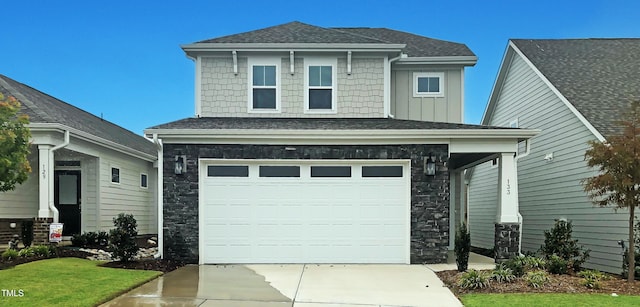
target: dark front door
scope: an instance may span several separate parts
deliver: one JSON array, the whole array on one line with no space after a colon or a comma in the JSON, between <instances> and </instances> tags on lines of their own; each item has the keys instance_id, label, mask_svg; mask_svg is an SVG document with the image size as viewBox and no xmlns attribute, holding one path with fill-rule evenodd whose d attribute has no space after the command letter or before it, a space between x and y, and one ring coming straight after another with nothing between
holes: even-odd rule
<instances>
[{"instance_id":1,"label":"dark front door","mask_svg":"<svg viewBox=\"0 0 640 307\"><path fill-rule=\"evenodd\" d=\"M64 224L63 229L63 236L69 236L80 233L81 219L81 188L80 171L71 171L66 170L62 171L55 171L55 205L59 212L59 221Z\"/></svg>"}]
</instances>

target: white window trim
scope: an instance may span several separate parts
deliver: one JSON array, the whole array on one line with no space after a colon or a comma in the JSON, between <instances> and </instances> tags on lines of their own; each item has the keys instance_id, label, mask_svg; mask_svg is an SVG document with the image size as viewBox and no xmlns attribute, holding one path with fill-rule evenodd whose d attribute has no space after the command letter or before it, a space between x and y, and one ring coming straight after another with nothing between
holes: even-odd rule
<instances>
[{"instance_id":1,"label":"white window trim","mask_svg":"<svg viewBox=\"0 0 640 307\"><path fill-rule=\"evenodd\" d=\"M248 96L248 113L281 113L280 94L282 85L281 84L280 70L281 64L281 57L249 57L247 66L248 74L247 72L248 77L247 82ZM253 66L257 66L275 66L276 70L276 109L254 109L253 106ZM267 87L260 87L258 86L254 88L272 88L271 86Z\"/></svg>"},{"instance_id":2,"label":"white window trim","mask_svg":"<svg viewBox=\"0 0 640 307\"><path fill-rule=\"evenodd\" d=\"M139 178L139 185L141 189L148 189L149 185L149 177L147 173L145 173L141 172ZM142 186L142 177L143 175L146 176L147 179L146 184L147 182L147 186Z\"/></svg>"},{"instance_id":3,"label":"white window trim","mask_svg":"<svg viewBox=\"0 0 640 307\"><path fill-rule=\"evenodd\" d=\"M413 97L444 97L445 80L445 76L443 72L413 72ZM435 92L423 93L418 92L418 78L423 77L439 77L439 92Z\"/></svg>"},{"instance_id":4,"label":"white window trim","mask_svg":"<svg viewBox=\"0 0 640 307\"><path fill-rule=\"evenodd\" d=\"M109 171L110 183L116 185L120 185L122 181L122 170L119 166L111 165ZM113 179L113 169L118 169L118 182L114 182Z\"/></svg>"},{"instance_id":5,"label":"white window trim","mask_svg":"<svg viewBox=\"0 0 640 307\"><path fill-rule=\"evenodd\" d=\"M304 60L304 99L305 102L304 107L304 114L337 114L337 93L338 89L337 84L337 58L317 57L305 57ZM331 88L332 92L332 109L310 109L309 106L309 66L332 66L332 84ZM324 88L328 89L330 87L317 87L320 88Z\"/></svg>"},{"instance_id":6,"label":"white window trim","mask_svg":"<svg viewBox=\"0 0 640 307\"><path fill-rule=\"evenodd\" d=\"M514 128L519 128L519 119L517 118L513 120L508 123L507 127Z\"/></svg>"}]
</instances>

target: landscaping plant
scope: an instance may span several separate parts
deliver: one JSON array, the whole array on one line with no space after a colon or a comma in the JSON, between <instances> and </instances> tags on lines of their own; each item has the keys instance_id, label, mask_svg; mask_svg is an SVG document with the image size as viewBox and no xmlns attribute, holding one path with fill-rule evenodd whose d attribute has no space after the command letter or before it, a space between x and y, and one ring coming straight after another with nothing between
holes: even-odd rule
<instances>
[{"instance_id":1,"label":"landscaping plant","mask_svg":"<svg viewBox=\"0 0 640 307\"><path fill-rule=\"evenodd\" d=\"M33 241L33 221L31 220L26 220L22 222L21 227L21 238L24 246L26 247L30 247Z\"/></svg>"},{"instance_id":2,"label":"landscaping plant","mask_svg":"<svg viewBox=\"0 0 640 307\"><path fill-rule=\"evenodd\" d=\"M468 262L471 245L470 237L470 233L469 233L465 223L463 222L458 229L456 233L455 239L455 243L454 249L456 258L456 262L459 273L460 272L466 271L468 267Z\"/></svg>"},{"instance_id":3,"label":"landscaping plant","mask_svg":"<svg viewBox=\"0 0 640 307\"><path fill-rule=\"evenodd\" d=\"M584 270L580 272L577 275L585 279L580 283L590 289L600 289L601 285L599 281L608 279L608 275L605 274L597 270Z\"/></svg>"},{"instance_id":4,"label":"landscaping plant","mask_svg":"<svg viewBox=\"0 0 640 307\"><path fill-rule=\"evenodd\" d=\"M119 258L120 261L127 262L133 259L133 258L137 253L139 249L135 240L137 233L137 220L130 214L119 213L113 220L115 228L110 230L109 241L110 248L111 248L115 257Z\"/></svg>"},{"instance_id":5,"label":"landscaping plant","mask_svg":"<svg viewBox=\"0 0 640 307\"><path fill-rule=\"evenodd\" d=\"M462 274L460 278L458 283L461 288L466 289L473 289L484 288L489 285L490 277L488 273L483 271L479 271L472 269Z\"/></svg>"},{"instance_id":6,"label":"landscaping plant","mask_svg":"<svg viewBox=\"0 0 640 307\"><path fill-rule=\"evenodd\" d=\"M524 278L528 285L534 288L539 288L543 286L550 281L550 279L547 272L542 270L538 270L534 271L528 272Z\"/></svg>"},{"instance_id":7,"label":"landscaping plant","mask_svg":"<svg viewBox=\"0 0 640 307\"><path fill-rule=\"evenodd\" d=\"M540 251L547 260L551 261L553 255L555 255L566 261L567 272L557 273L558 274L564 274L568 272L568 268L574 271L578 271L583 263L588 259L590 250L585 250L583 246L578 246L578 240L572 238L572 224L570 221L556 220L554 226L549 230L544 232L544 244L541 246ZM557 261L556 261L555 265L561 264Z\"/></svg>"},{"instance_id":8,"label":"landscaping plant","mask_svg":"<svg viewBox=\"0 0 640 307\"><path fill-rule=\"evenodd\" d=\"M2 253L1 257L5 260L10 260L15 259L19 256L18 251L12 249L8 249Z\"/></svg>"},{"instance_id":9,"label":"landscaping plant","mask_svg":"<svg viewBox=\"0 0 640 307\"><path fill-rule=\"evenodd\" d=\"M491 275L492 279L499 283L508 282L506 283L511 282L515 280L516 278L512 270L505 266L501 264L496 266L496 268L492 271Z\"/></svg>"}]
</instances>

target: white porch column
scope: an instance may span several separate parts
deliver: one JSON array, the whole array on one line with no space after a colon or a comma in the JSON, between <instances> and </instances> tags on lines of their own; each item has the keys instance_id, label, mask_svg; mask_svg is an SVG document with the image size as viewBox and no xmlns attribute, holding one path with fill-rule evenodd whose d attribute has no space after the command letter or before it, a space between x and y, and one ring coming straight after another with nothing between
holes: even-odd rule
<instances>
[{"instance_id":1,"label":"white porch column","mask_svg":"<svg viewBox=\"0 0 640 307\"><path fill-rule=\"evenodd\" d=\"M501 153L499 157L499 169L498 204L496 222L501 224L506 223L518 223L518 214L519 212L518 197L517 173L515 157L515 153Z\"/></svg>"},{"instance_id":2,"label":"white porch column","mask_svg":"<svg viewBox=\"0 0 640 307\"><path fill-rule=\"evenodd\" d=\"M52 184L53 186L53 174L51 174L51 161L50 157L52 154L51 150L52 146L45 144L38 145L39 157L38 169L39 187L39 204L38 217L43 218L47 218L52 216L49 209L50 193L49 189Z\"/></svg>"}]
</instances>

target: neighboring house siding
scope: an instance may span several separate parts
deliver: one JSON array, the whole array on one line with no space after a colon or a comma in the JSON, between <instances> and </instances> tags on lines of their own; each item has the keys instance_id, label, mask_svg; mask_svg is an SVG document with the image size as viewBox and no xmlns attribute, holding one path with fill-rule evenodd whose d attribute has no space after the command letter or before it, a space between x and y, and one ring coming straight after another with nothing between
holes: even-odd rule
<instances>
[{"instance_id":1,"label":"neighboring house siding","mask_svg":"<svg viewBox=\"0 0 640 307\"><path fill-rule=\"evenodd\" d=\"M93 157L86 157L81 160L83 188L82 195L83 202L81 206L82 210L82 231L86 232L93 231L99 231L98 223L99 219L97 207L98 199L97 197L98 193L98 177L97 158Z\"/></svg>"},{"instance_id":2,"label":"neighboring house siding","mask_svg":"<svg viewBox=\"0 0 640 307\"><path fill-rule=\"evenodd\" d=\"M31 152L28 157L32 170L27 181L20 185L18 184L14 190L0 193L0 217L5 218L31 218L38 213L38 190L39 192L37 175L38 171L38 150L36 146L31 146Z\"/></svg>"},{"instance_id":3,"label":"neighboring house siding","mask_svg":"<svg viewBox=\"0 0 640 307\"><path fill-rule=\"evenodd\" d=\"M248 61L246 57L238 57L238 74L233 74L233 62L231 57L203 57L202 61L201 76L201 116L206 117L340 117L345 118L384 117L384 58L368 58L352 57L352 75L347 74L347 59L338 57L337 68L337 114L304 114L305 103L304 98L305 85L304 57L295 57L294 75L290 74L290 62L288 58L282 58L280 66L280 81L281 91L280 104L281 112L275 113L248 113Z\"/></svg>"},{"instance_id":4,"label":"neighboring house siding","mask_svg":"<svg viewBox=\"0 0 640 307\"><path fill-rule=\"evenodd\" d=\"M152 166L152 163L130 157L113 151L101 153L100 162L100 204L99 206L100 218L99 224L101 229L106 229L113 228L113 218L120 213L125 213L132 214L137 221L138 227L139 234L157 233L156 223L155 182L148 180L149 187L146 189L140 188L140 172L145 173L149 175L156 171ZM111 183L111 167L117 167L120 171L120 184Z\"/></svg>"},{"instance_id":5,"label":"neighboring house siding","mask_svg":"<svg viewBox=\"0 0 640 307\"><path fill-rule=\"evenodd\" d=\"M517 118L520 127L540 129L541 133L532 139L531 154L518 162L520 212L523 217L523 251L537 251L544 242L544 232L553 226L554 220L562 218L573 221L573 236L587 248L592 250L590 259L585 266L615 273L620 273L621 261L620 249L616 241L627 237L626 226L627 212L622 210L617 214L613 209L594 207L583 190L580 180L596 174L585 165L584 152L588 148L587 141L597 139L584 125L520 57L516 55L512 62L497 101L496 107L491 118L490 125L505 125ZM483 197L478 191L487 186L486 168L483 164L475 169L471 182L470 205L475 208ZM492 224L475 219L471 226L494 228ZM553 153L553 160L549 162L544 160L545 154ZM481 242L486 245L487 238L476 238L474 243ZM487 170L496 174L498 168ZM473 211L469 217L474 220ZM491 188L497 190L492 182Z\"/></svg>"},{"instance_id":6,"label":"neighboring house siding","mask_svg":"<svg viewBox=\"0 0 640 307\"><path fill-rule=\"evenodd\" d=\"M468 213L469 227L472 245L478 247L493 249L494 245L494 224L496 220L497 211L496 207L498 200L497 194L498 188L498 169L491 166L491 162L487 162L475 167L469 185L469 200Z\"/></svg>"},{"instance_id":7,"label":"neighboring house siding","mask_svg":"<svg viewBox=\"0 0 640 307\"><path fill-rule=\"evenodd\" d=\"M391 77L391 113L398 119L417 120L443 122L462 123L463 119L462 114L462 69L458 67L431 68L427 67L413 68L415 67L407 68L403 66L394 66ZM443 97L413 97L414 89L414 72L425 72L444 73L444 93Z\"/></svg>"}]
</instances>

